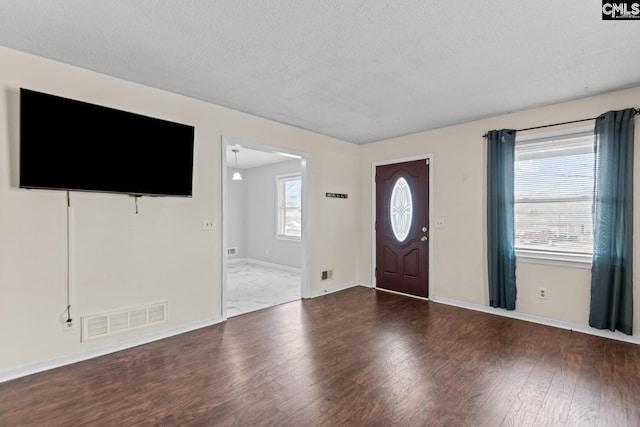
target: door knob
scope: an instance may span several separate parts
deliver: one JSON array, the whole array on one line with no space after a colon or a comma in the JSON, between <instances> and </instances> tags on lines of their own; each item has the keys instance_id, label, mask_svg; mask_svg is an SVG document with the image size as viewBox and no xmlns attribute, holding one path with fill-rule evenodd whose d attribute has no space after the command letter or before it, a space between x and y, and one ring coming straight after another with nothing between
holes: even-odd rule
<instances>
[{"instance_id":1,"label":"door knob","mask_svg":"<svg viewBox=\"0 0 640 427\"><path fill-rule=\"evenodd\" d=\"M426 232L427 231L427 227L425 226L422 227L422 232Z\"/></svg>"},{"instance_id":2,"label":"door knob","mask_svg":"<svg viewBox=\"0 0 640 427\"><path fill-rule=\"evenodd\" d=\"M422 236L420 240L422 241L426 241L428 240L427 236Z\"/></svg>"}]
</instances>

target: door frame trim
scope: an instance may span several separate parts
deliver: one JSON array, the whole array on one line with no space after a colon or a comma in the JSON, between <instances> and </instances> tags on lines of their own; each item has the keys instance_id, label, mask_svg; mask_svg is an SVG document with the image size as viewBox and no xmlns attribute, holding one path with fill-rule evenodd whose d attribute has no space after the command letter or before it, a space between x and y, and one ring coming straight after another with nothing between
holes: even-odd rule
<instances>
[{"instance_id":1,"label":"door frame trim","mask_svg":"<svg viewBox=\"0 0 640 427\"><path fill-rule=\"evenodd\" d=\"M238 145L250 149L274 153L282 153L300 156L301 160L302 195L302 234L300 242L302 251L301 258L301 299L310 298L310 247L309 234L311 217L310 212L310 175L309 171L311 155L306 152L280 147L251 142L230 136L222 135L221 140L221 153L222 189L221 194L222 216L221 275L221 313L222 321L227 320L227 274L228 260L227 251L228 245L227 214L227 188L228 184L227 171L227 146Z\"/></svg>"},{"instance_id":2,"label":"door frame trim","mask_svg":"<svg viewBox=\"0 0 640 427\"><path fill-rule=\"evenodd\" d=\"M376 220L376 183L375 179L376 173L376 167L386 165L401 163L419 160L428 160L429 164L429 207L428 211L429 219L429 247L428 266L429 270L428 275L428 294L430 299L432 295L433 261L433 242L434 240L432 231L434 222L432 212L433 214L433 153L425 154L407 157L372 162L371 171L371 232L371 282L372 288L377 289L377 279L375 274L377 258L376 257L376 232L375 228Z\"/></svg>"}]
</instances>

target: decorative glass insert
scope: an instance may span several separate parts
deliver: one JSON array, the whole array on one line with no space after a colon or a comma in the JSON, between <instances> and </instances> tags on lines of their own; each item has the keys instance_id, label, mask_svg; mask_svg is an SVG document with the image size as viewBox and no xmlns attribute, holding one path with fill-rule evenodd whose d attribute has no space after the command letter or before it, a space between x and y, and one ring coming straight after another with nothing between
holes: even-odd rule
<instances>
[{"instance_id":1,"label":"decorative glass insert","mask_svg":"<svg viewBox=\"0 0 640 427\"><path fill-rule=\"evenodd\" d=\"M413 214L413 206L411 192L407 181L402 176L396 181L392 190L390 201L390 219L393 233L395 237L399 242L403 242L407 237L411 226Z\"/></svg>"}]
</instances>

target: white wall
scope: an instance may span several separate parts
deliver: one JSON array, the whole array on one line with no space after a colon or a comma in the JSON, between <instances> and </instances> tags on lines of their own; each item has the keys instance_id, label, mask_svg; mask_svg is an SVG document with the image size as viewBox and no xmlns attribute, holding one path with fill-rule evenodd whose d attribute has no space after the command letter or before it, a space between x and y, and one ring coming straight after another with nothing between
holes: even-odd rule
<instances>
[{"instance_id":1,"label":"white wall","mask_svg":"<svg viewBox=\"0 0 640 427\"><path fill-rule=\"evenodd\" d=\"M378 142L361 146L360 155L360 218L360 276L366 282L372 283L371 270L371 166L373 162L400 158L429 153L433 155L433 210L432 225L435 218L445 220L445 229L430 228L433 247L432 295L475 304L488 305L488 293L486 261L486 142L482 135L491 129L512 128L518 129L597 116L607 111L640 106L640 87L577 100L536 108L525 111ZM517 311L588 326L590 270L584 269L517 262ZM640 228L637 221L640 210L640 150L635 150L636 173L635 178L636 197L635 204L634 265L640 260ZM634 322L635 331L640 331L640 269L636 268L634 272L635 313ZM537 288L542 285L547 288L548 300L537 299ZM636 144L640 139L640 120L636 120Z\"/></svg>"},{"instance_id":2,"label":"white wall","mask_svg":"<svg viewBox=\"0 0 640 427\"><path fill-rule=\"evenodd\" d=\"M228 216L227 225L228 234L227 241L228 248L236 247L237 251L236 255L229 257L229 259L242 258L246 256L245 233L245 194L246 180L232 180L233 172L239 172L245 174L243 170L232 168L227 168L227 212Z\"/></svg>"},{"instance_id":3,"label":"white wall","mask_svg":"<svg viewBox=\"0 0 640 427\"><path fill-rule=\"evenodd\" d=\"M301 173L300 159L282 162L244 170L245 182L244 205L245 209L244 222L244 240L246 249L245 256L251 259L297 268L301 268L301 241L285 240L277 238L277 195L276 176L295 173Z\"/></svg>"},{"instance_id":4,"label":"white wall","mask_svg":"<svg viewBox=\"0 0 640 427\"><path fill-rule=\"evenodd\" d=\"M20 366L86 351L94 347L118 343L126 339L218 318L221 314L221 139L224 135L261 144L309 153L310 218L310 285L312 292L358 280L358 264L352 261L359 251L358 203L346 203L338 210L328 209L323 193L335 189L350 193L358 201L358 146L186 97L147 87L5 48L0 49L0 222L0 374ZM54 191L18 189L19 101L18 93L20 86L36 90L193 125L196 130L193 198L140 198L140 214L135 216L132 198L124 195L73 193L73 277L77 287L73 312L75 316L113 310L138 304L165 300L169 301L169 323L80 344L80 331L63 332L60 317L66 306L65 193ZM334 270L334 283L320 283L320 272L329 266ZM202 231L202 219L210 216L216 220L216 231Z\"/></svg>"}]
</instances>

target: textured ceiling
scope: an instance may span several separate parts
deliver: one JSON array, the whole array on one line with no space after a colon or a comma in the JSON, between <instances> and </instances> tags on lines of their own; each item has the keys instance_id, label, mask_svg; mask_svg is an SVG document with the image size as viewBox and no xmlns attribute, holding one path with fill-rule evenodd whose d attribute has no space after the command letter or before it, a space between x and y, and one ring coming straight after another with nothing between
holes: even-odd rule
<instances>
[{"instance_id":1,"label":"textured ceiling","mask_svg":"<svg viewBox=\"0 0 640 427\"><path fill-rule=\"evenodd\" d=\"M542 0L523 2L496 0L402 1L360 0L250 0L2 0L0 4L0 45L10 47L143 84L190 96L355 143L364 143L631 86L640 85L640 57L635 50L640 30L640 22L602 21L600 0Z\"/></svg>"}]
</instances>

